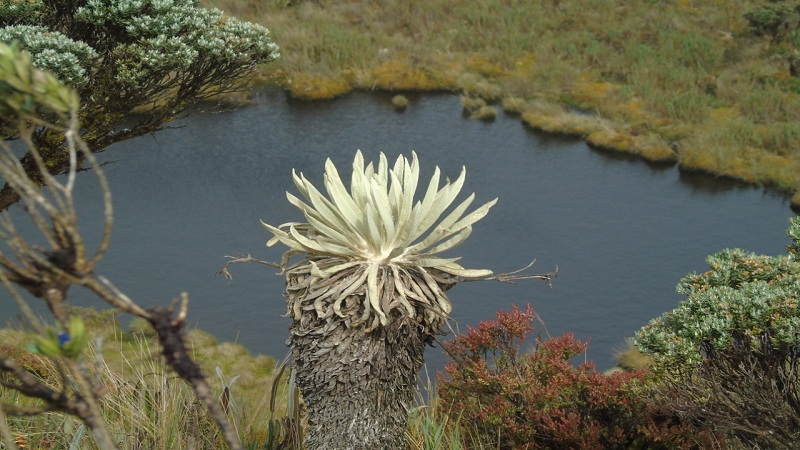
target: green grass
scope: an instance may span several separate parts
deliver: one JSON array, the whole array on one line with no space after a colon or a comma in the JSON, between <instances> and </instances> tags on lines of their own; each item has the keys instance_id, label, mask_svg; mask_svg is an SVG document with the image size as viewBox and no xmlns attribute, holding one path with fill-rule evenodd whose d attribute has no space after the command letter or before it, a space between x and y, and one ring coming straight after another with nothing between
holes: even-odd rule
<instances>
[{"instance_id":1,"label":"green grass","mask_svg":"<svg viewBox=\"0 0 800 450\"><path fill-rule=\"evenodd\" d=\"M113 320L113 311L80 310L95 337L83 360L88 367L94 386L102 386L101 404L104 419L121 449L219 448L221 443L216 426L203 407L196 399L191 387L167 368L160 354L157 339L140 323L132 323L129 331ZM194 357L198 361L246 448L265 448L271 419L281 419L287 411L286 383L278 381L275 399L272 395L273 383L278 379L273 357L251 355L243 346L233 343L219 343L210 335L197 329L188 332L188 341ZM67 449L74 441L75 449L97 449L89 432L79 435L82 425L76 418L57 412L48 412L34 417L7 417L10 432L24 448L47 449ZM50 360L27 352L26 347L30 339L28 333L17 329L7 328L0 331L0 349L22 363L24 367L51 385L58 386L64 381L55 365ZM21 406L41 406L40 402L21 396L11 389L0 387L0 403Z\"/></svg>"},{"instance_id":2,"label":"green grass","mask_svg":"<svg viewBox=\"0 0 800 450\"><path fill-rule=\"evenodd\" d=\"M504 0L380 1L203 0L203 4L217 7L239 17L268 25L281 49L282 59L263 68L260 80L281 85L297 98L330 99L355 89L412 90L448 90L492 103L502 98L516 99L511 109L530 125L543 130L586 137L596 132L595 146L632 153L657 161L677 161L682 167L774 186L786 192L800 192L800 141L796 124L800 122L800 79L790 75L787 57L796 50L788 40L773 40L753 33L744 14L770 5L768 0L725 1L657 0L641 2L622 0ZM567 119L574 109L591 112L605 125L586 124L585 118ZM722 123L714 115L721 110L737 111L736 117ZM542 113L541 103L553 103L562 107L550 116ZM732 150L723 150L718 143L721 135ZM754 136L740 130L758 129Z\"/></svg>"},{"instance_id":3,"label":"green grass","mask_svg":"<svg viewBox=\"0 0 800 450\"><path fill-rule=\"evenodd\" d=\"M492 450L498 447L491 443L483 442L477 437L477 433L471 433L460 425L458 411L450 410L437 396L435 383L429 377L422 381L426 383L417 400L417 406L411 409L409 417L408 440L410 450L460 450L464 449L479 450Z\"/></svg>"},{"instance_id":4,"label":"green grass","mask_svg":"<svg viewBox=\"0 0 800 450\"><path fill-rule=\"evenodd\" d=\"M224 448L215 425L188 385L167 368L159 352L159 346L153 332L143 320L136 319L127 327L121 326L112 310L100 311L76 308L94 337L82 361L88 366L93 384L102 387L101 404L103 418L122 450L187 448L206 449ZM294 442L302 442L302 428L293 425L303 421L299 416L301 407L288 396L288 369L281 373L272 357L251 354L240 344L220 342L200 329L188 332L188 343L244 445L247 449L301 449ZM444 409L437 400L433 383L428 379L427 397L420 395L411 412L408 433L410 448L421 450L492 449L459 428L457 415ZM20 448L44 450L68 449L97 450L90 433L77 418L53 411L33 416L6 418L8 433ZM11 356L28 370L55 388L64 382L56 366L50 359L27 352L30 334L18 328L0 329L0 351ZM0 403L24 407L42 406L41 402L23 396L11 389L0 387ZM0 435L5 434L3 418L0 413Z\"/></svg>"},{"instance_id":5,"label":"green grass","mask_svg":"<svg viewBox=\"0 0 800 450\"><path fill-rule=\"evenodd\" d=\"M112 309L100 312L89 309L74 308L73 312L81 315L93 337L89 348L81 359L88 367L92 383L101 387L101 404L103 417L120 449L175 448L215 449L224 448L215 425L188 385L165 366L153 332L145 321L136 319L126 327L120 326ZM301 449L295 442L302 442L302 409L296 399L290 399L287 380L289 371L276 366L272 358L261 355L252 355L240 344L220 342L200 329L188 332L188 344L246 449ZM438 398L435 385L430 376L423 376L425 385L410 409L407 435L410 450L428 450L497 449L497 445L460 423L459 411L452 410ZM58 412L47 412L36 416L0 418L0 434L8 434L21 448L93 450L98 449L90 434L78 419ZM0 352L11 356L28 370L55 388L65 381L52 360L26 351L31 338L28 332L14 328L0 329ZM628 370L646 367L651 363L630 345L618 354L620 369ZM11 404L20 407L41 406L40 402L21 396L11 389L0 387L0 404Z\"/></svg>"}]
</instances>

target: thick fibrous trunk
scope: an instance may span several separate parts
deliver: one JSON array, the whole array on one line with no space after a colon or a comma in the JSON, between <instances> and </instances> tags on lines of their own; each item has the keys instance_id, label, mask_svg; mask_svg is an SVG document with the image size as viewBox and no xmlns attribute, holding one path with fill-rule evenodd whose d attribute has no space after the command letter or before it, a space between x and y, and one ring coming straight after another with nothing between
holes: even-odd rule
<instances>
[{"instance_id":1,"label":"thick fibrous trunk","mask_svg":"<svg viewBox=\"0 0 800 450\"><path fill-rule=\"evenodd\" d=\"M359 450L402 449L407 447L406 436L408 410L413 404L417 376L422 365L425 344L430 338L413 318L400 318L365 334L363 326L347 327L341 318L336 317L320 320L313 314L306 314L299 320L294 320L291 326L289 344L292 350L296 372L296 380L305 401L308 413L308 427L306 433L306 443L309 450Z\"/></svg>"},{"instance_id":2,"label":"thick fibrous trunk","mask_svg":"<svg viewBox=\"0 0 800 450\"><path fill-rule=\"evenodd\" d=\"M444 291L456 283L455 277L433 270L428 272L414 267L402 268L383 266L377 268L378 298L369 297L368 265L347 265L347 261L336 257L313 255L286 270L288 311L292 319L288 344L291 348L297 383L307 408L308 423L306 443L309 450L394 450L406 448L406 432L409 409L413 406L418 374L424 361L424 349L442 329L449 304L444 297L434 295L434 286ZM347 267L328 278L320 277L321 271L342 266L343 262Z\"/></svg>"}]
</instances>

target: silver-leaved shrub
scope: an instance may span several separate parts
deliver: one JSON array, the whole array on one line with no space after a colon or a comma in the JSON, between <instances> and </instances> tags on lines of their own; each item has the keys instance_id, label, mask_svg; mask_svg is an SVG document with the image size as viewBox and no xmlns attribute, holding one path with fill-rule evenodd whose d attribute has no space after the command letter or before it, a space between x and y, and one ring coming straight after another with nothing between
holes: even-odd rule
<instances>
[{"instance_id":1,"label":"silver-leaved shrub","mask_svg":"<svg viewBox=\"0 0 800 450\"><path fill-rule=\"evenodd\" d=\"M42 70L49 70L55 74L59 80L66 84L77 86L85 85L89 79L87 70L91 70L91 65L98 57L97 52L85 43L73 40L61 33L42 26L28 25L12 25L0 29L0 42L10 43L16 41L31 54L33 65Z\"/></svg>"},{"instance_id":2,"label":"silver-leaved shrub","mask_svg":"<svg viewBox=\"0 0 800 450\"><path fill-rule=\"evenodd\" d=\"M279 57L278 47L271 39L269 30L262 25L240 21L216 9L201 8L195 0L17 0L0 2L0 43L12 44L29 55L36 68L52 72L58 80L75 89L82 103L75 116L80 124L80 136L93 152L100 152L114 143L159 131L200 103L242 89L257 67ZM32 144L38 148L52 174L66 173L71 166L65 150L65 136L54 128L40 127L33 134ZM19 200L20 196L6 183L0 187L0 211ZM3 138L14 138L18 131L14 123L0 117L0 132ZM26 154L19 161L28 171L34 167L32 154ZM65 126L58 117L49 117L57 126Z\"/></svg>"},{"instance_id":3,"label":"silver-leaved shrub","mask_svg":"<svg viewBox=\"0 0 800 450\"><path fill-rule=\"evenodd\" d=\"M261 25L240 21L216 9L201 8L193 0L89 0L70 2L51 0L30 0L18 2L0 2L0 42L18 42L21 48L30 52L37 68L51 70L63 82L79 89L82 98L90 100L87 90L96 95L113 96L115 102L127 109L148 103L181 89L191 97L235 81L259 64L269 62L279 57L278 47L271 39L269 30Z\"/></svg>"},{"instance_id":4,"label":"silver-leaved shrub","mask_svg":"<svg viewBox=\"0 0 800 450\"><path fill-rule=\"evenodd\" d=\"M690 274L680 281L676 290L687 297L677 308L658 317L636 333L634 342L642 352L654 358L656 371L687 374L709 355L741 345L749 345L754 352L764 348L783 349L791 353L800 349L800 263L797 251L800 246L800 218L790 219L789 235L792 239L787 255L773 256L758 255L737 249L728 249L709 256L707 260L710 270L701 274Z\"/></svg>"},{"instance_id":5,"label":"silver-leaved shrub","mask_svg":"<svg viewBox=\"0 0 800 450\"><path fill-rule=\"evenodd\" d=\"M53 0L39 0L23 2L1 2L0 7L0 19L7 28L20 24L33 25L34 28L17 27L15 31L4 31L0 38L4 43L19 38L23 46L33 54L35 64L37 54L47 49L59 52L74 52L76 48L86 51L87 43L74 38L80 38L79 28L89 31L102 30L104 39L97 39L98 48L93 57L114 55L118 44L124 46L135 44L141 49L137 56L145 58L154 50L163 50L161 57L164 61L171 60L198 62L202 59L216 59L218 63L241 63L252 59L271 60L278 57L278 47L270 39L268 29L258 24L243 22L228 16L218 9L199 8L196 1L186 0L149 0L128 1L94 0L73 3L84 5L67 12L71 21L69 28L77 31L68 37L63 34L63 7L60 17L55 17L60 11L55 8L46 8ZM160 43L176 39L185 47L175 54L175 46L165 46Z\"/></svg>"}]
</instances>

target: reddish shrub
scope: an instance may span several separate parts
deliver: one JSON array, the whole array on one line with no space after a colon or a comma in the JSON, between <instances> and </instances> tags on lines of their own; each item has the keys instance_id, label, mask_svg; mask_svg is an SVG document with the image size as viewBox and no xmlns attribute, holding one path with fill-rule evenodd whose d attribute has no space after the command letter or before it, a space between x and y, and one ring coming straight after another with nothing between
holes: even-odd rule
<instances>
[{"instance_id":1,"label":"reddish shrub","mask_svg":"<svg viewBox=\"0 0 800 450\"><path fill-rule=\"evenodd\" d=\"M643 394L646 385L644 372L619 372L607 376L597 371L591 361L574 365L570 360L584 353L588 344L577 339L571 334L545 340L537 339L535 351L520 354L522 343L533 331L534 312L529 305L526 310L498 311L496 320L483 322L463 335L445 343L444 347L452 359L439 375L438 390L440 398L460 415L460 424L469 432L477 433L483 442L504 449L592 449L637 448L660 449L709 448L708 441L696 444L695 439L707 436L688 425L679 425L674 417L657 412Z\"/></svg>"}]
</instances>

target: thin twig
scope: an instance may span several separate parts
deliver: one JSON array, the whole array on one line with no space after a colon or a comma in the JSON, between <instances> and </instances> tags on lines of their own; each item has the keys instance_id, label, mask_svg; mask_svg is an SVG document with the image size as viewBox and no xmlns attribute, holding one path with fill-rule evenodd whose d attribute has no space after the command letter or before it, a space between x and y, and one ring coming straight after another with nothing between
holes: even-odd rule
<instances>
[{"instance_id":1,"label":"thin twig","mask_svg":"<svg viewBox=\"0 0 800 450\"><path fill-rule=\"evenodd\" d=\"M37 333L41 334L44 328L38 317L33 311L22 296L8 278L7 274L0 270L0 280L17 304L30 325Z\"/></svg>"},{"instance_id":2,"label":"thin twig","mask_svg":"<svg viewBox=\"0 0 800 450\"><path fill-rule=\"evenodd\" d=\"M484 277L475 278L459 279L459 282L468 281L484 281L489 280L498 281L511 284L516 284L517 281L529 279L538 279L547 282L549 286L552 286L552 280L557 277L558 271L558 267L552 272L541 274L527 274L521 273L533 266L537 262L534 260L526 266L520 269L514 271L491 275Z\"/></svg>"},{"instance_id":3,"label":"thin twig","mask_svg":"<svg viewBox=\"0 0 800 450\"><path fill-rule=\"evenodd\" d=\"M141 318L150 319L150 313L130 299L128 296L123 293L104 277L100 276L92 276L80 280L79 284L85 287L102 299L116 308L120 310Z\"/></svg>"},{"instance_id":4,"label":"thin twig","mask_svg":"<svg viewBox=\"0 0 800 450\"><path fill-rule=\"evenodd\" d=\"M234 256L224 256L230 259L216 275L222 274L227 280L231 281L233 278L231 273L229 272L228 267L233 264L240 263L254 263L261 264L280 269L281 268L280 264L272 262L262 260L254 258L249 254L238 254Z\"/></svg>"},{"instance_id":5,"label":"thin twig","mask_svg":"<svg viewBox=\"0 0 800 450\"><path fill-rule=\"evenodd\" d=\"M225 441L229 445L231 450L241 450L242 446L239 438L214 395L198 364L190 357L186 347L185 338L185 313L188 302L188 297L187 293L182 293L181 302L181 308L177 316L173 318L176 305L175 301L169 308L156 307L148 309L150 315L148 319L156 332L167 364L183 379L191 385L198 399L202 401L217 424Z\"/></svg>"},{"instance_id":6,"label":"thin twig","mask_svg":"<svg viewBox=\"0 0 800 450\"><path fill-rule=\"evenodd\" d=\"M19 450L15 443L11 437L11 432L8 426L7 415L5 412L6 405L0 405L0 437L3 443L8 450Z\"/></svg>"}]
</instances>

